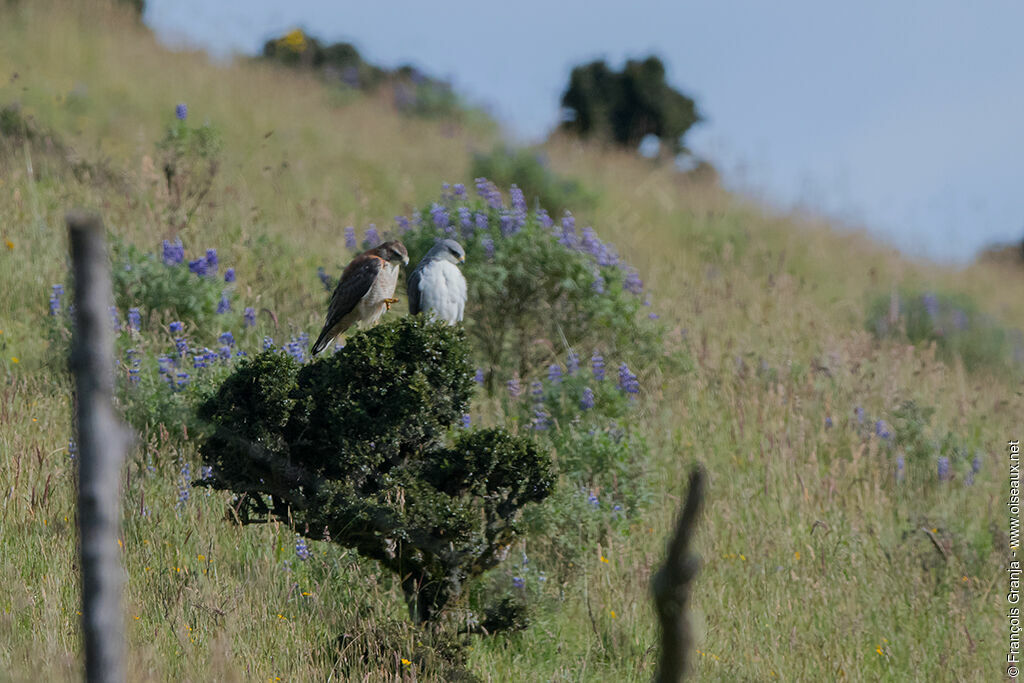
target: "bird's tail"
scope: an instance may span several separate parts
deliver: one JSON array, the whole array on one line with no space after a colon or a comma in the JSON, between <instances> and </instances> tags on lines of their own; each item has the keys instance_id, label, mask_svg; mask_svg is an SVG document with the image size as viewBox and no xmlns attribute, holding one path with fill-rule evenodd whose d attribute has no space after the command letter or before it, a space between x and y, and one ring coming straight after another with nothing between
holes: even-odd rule
<instances>
[{"instance_id":1,"label":"bird's tail","mask_svg":"<svg viewBox=\"0 0 1024 683\"><path fill-rule=\"evenodd\" d=\"M322 331L318 338L311 348L311 355L316 355L325 348L333 339L335 335L329 335L329 330L326 326Z\"/></svg>"}]
</instances>

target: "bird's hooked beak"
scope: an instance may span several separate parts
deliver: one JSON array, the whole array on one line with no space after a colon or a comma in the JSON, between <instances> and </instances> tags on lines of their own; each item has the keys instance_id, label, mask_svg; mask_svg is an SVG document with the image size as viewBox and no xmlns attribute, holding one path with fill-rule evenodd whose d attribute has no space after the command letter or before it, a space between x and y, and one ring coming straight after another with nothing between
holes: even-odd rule
<instances>
[{"instance_id":1,"label":"bird's hooked beak","mask_svg":"<svg viewBox=\"0 0 1024 683\"><path fill-rule=\"evenodd\" d=\"M404 256L406 257L403 257L403 265L408 266L409 262L409 260L408 256Z\"/></svg>"},{"instance_id":2,"label":"bird's hooked beak","mask_svg":"<svg viewBox=\"0 0 1024 683\"><path fill-rule=\"evenodd\" d=\"M466 257L463 255L462 254L459 258L459 264L465 264L466 260Z\"/></svg>"}]
</instances>

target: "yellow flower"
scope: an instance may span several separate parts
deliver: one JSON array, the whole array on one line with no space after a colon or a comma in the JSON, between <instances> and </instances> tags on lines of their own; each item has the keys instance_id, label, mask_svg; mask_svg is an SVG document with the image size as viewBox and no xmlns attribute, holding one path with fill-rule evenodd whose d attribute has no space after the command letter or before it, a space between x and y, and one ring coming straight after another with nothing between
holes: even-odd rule
<instances>
[{"instance_id":1,"label":"yellow flower","mask_svg":"<svg viewBox=\"0 0 1024 683\"><path fill-rule=\"evenodd\" d=\"M879 647L876 647L876 651L880 656L884 654L882 650L881 646L877 646Z\"/></svg>"},{"instance_id":2,"label":"yellow flower","mask_svg":"<svg viewBox=\"0 0 1024 683\"><path fill-rule=\"evenodd\" d=\"M794 555L794 559L797 561L801 560L800 559L800 552L798 551L796 551Z\"/></svg>"},{"instance_id":3,"label":"yellow flower","mask_svg":"<svg viewBox=\"0 0 1024 683\"><path fill-rule=\"evenodd\" d=\"M201 554L198 554L196 558L200 561L205 561L205 556Z\"/></svg>"},{"instance_id":4,"label":"yellow flower","mask_svg":"<svg viewBox=\"0 0 1024 683\"><path fill-rule=\"evenodd\" d=\"M401 663L406 666L410 666L412 662L408 659L402 657L401 662Z\"/></svg>"},{"instance_id":5,"label":"yellow flower","mask_svg":"<svg viewBox=\"0 0 1024 683\"><path fill-rule=\"evenodd\" d=\"M285 47L294 52L301 52L305 50L306 46L306 38L302 30L297 28L285 35L279 42Z\"/></svg>"},{"instance_id":6,"label":"yellow flower","mask_svg":"<svg viewBox=\"0 0 1024 683\"><path fill-rule=\"evenodd\" d=\"M612 610L611 609L610 614L613 619L617 617L617 616L614 610Z\"/></svg>"},{"instance_id":7,"label":"yellow flower","mask_svg":"<svg viewBox=\"0 0 1024 683\"><path fill-rule=\"evenodd\" d=\"M9 250L13 250L15 246L13 242L8 239L4 241L6 245L8 249Z\"/></svg>"},{"instance_id":8,"label":"yellow flower","mask_svg":"<svg viewBox=\"0 0 1024 683\"><path fill-rule=\"evenodd\" d=\"M17 364L20 362L18 358L12 356L11 358L11 362L15 364Z\"/></svg>"},{"instance_id":9,"label":"yellow flower","mask_svg":"<svg viewBox=\"0 0 1024 683\"><path fill-rule=\"evenodd\" d=\"M609 561L606 557L602 555L599 560L603 563L609 563Z\"/></svg>"}]
</instances>

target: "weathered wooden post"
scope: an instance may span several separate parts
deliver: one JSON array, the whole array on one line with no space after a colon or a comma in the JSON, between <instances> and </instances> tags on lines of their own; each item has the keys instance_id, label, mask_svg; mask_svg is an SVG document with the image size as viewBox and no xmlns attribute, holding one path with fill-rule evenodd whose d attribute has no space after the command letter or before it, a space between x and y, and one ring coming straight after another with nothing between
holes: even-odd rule
<instances>
[{"instance_id":1,"label":"weathered wooden post","mask_svg":"<svg viewBox=\"0 0 1024 683\"><path fill-rule=\"evenodd\" d=\"M669 542L665 563L654 576L652 582L652 591L662 633L661 652L658 669L655 678L656 683L677 683L686 675L689 654L693 648L693 639L686 613L690 595L691 584L699 568L699 558L690 552L691 542L702 504L707 475L699 464L690 472L688 494L678 519L674 534Z\"/></svg>"},{"instance_id":2,"label":"weathered wooden post","mask_svg":"<svg viewBox=\"0 0 1024 683\"><path fill-rule=\"evenodd\" d=\"M128 435L115 414L113 406L114 371L111 314L111 279L101 220L97 214L72 212L67 215L74 285L75 321L70 364L75 379L78 452L78 509L85 671L87 681L119 683L125 680L123 665L123 618L121 602L122 572L119 555L118 537L120 525L120 476Z\"/></svg>"}]
</instances>

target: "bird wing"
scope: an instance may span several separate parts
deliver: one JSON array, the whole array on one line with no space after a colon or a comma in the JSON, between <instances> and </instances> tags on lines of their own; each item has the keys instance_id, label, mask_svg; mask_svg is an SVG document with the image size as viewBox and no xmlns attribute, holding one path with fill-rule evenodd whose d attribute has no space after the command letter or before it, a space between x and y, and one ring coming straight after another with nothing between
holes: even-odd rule
<instances>
[{"instance_id":1,"label":"bird wing","mask_svg":"<svg viewBox=\"0 0 1024 683\"><path fill-rule=\"evenodd\" d=\"M428 261L421 261L408 277L406 289L408 298L409 315L417 315L421 309L421 301L420 286L422 271Z\"/></svg>"},{"instance_id":2,"label":"bird wing","mask_svg":"<svg viewBox=\"0 0 1024 683\"><path fill-rule=\"evenodd\" d=\"M343 325L344 318L352 312L371 288L385 265L384 259L372 254L364 254L353 260L345 269L332 295L325 324L311 351L313 355L319 352L335 337L346 329L350 325Z\"/></svg>"}]
</instances>

